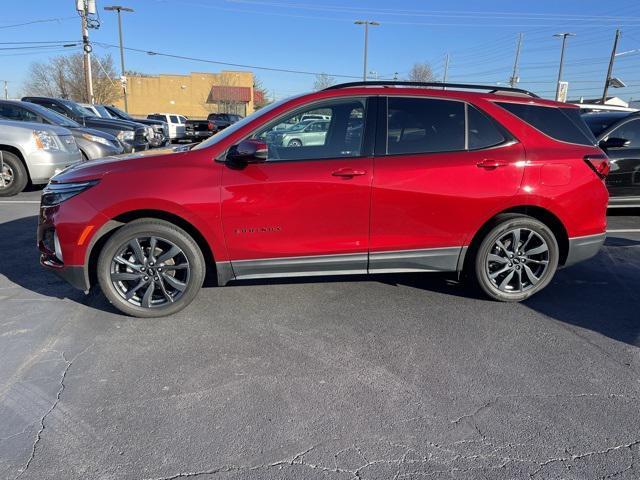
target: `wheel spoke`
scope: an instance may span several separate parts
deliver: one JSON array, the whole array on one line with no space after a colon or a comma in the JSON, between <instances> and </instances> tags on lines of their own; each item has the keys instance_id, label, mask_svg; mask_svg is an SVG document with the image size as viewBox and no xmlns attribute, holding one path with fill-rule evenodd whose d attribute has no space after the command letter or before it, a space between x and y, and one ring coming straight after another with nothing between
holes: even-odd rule
<instances>
[{"instance_id":1,"label":"wheel spoke","mask_svg":"<svg viewBox=\"0 0 640 480\"><path fill-rule=\"evenodd\" d=\"M150 239L149 246L150 244L149 251L149 261L151 262L155 262L154 258L155 258L154 254L156 249L157 242L157 238L152 236Z\"/></svg>"},{"instance_id":2,"label":"wheel spoke","mask_svg":"<svg viewBox=\"0 0 640 480\"><path fill-rule=\"evenodd\" d=\"M522 280L522 269L518 269L517 271L516 269L517 275L517 289L518 291L522 291L523 287Z\"/></svg>"},{"instance_id":3,"label":"wheel spoke","mask_svg":"<svg viewBox=\"0 0 640 480\"><path fill-rule=\"evenodd\" d=\"M139 289L143 287L148 282L142 279L141 279L139 283L134 287L125 293L125 298L127 301L131 299Z\"/></svg>"},{"instance_id":4,"label":"wheel spoke","mask_svg":"<svg viewBox=\"0 0 640 480\"><path fill-rule=\"evenodd\" d=\"M512 251L515 253L519 251L519 245L520 241L521 231L520 229L514 229L512 233Z\"/></svg>"},{"instance_id":5,"label":"wheel spoke","mask_svg":"<svg viewBox=\"0 0 640 480\"><path fill-rule=\"evenodd\" d=\"M150 308L151 306L151 302L153 293L155 289L155 287L154 282L150 282L148 287L143 297L141 304L143 307Z\"/></svg>"},{"instance_id":6,"label":"wheel spoke","mask_svg":"<svg viewBox=\"0 0 640 480\"><path fill-rule=\"evenodd\" d=\"M162 277L169 285L177 290L182 291L186 288L186 284L178 280L174 277L170 275L168 275L163 272Z\"/></svg>"},{"instance_id":7,"label":"wheel spoke","mask_svg":"<svg viewBox=\"0 0 640 480\"><path fill-rule=\"evenodd\" d=\"M186 263L182 264L174 265L169 264L165 264L163 268L166 270L181 270L188 269L189 265Z\"/></svg>"},{"instance_id":8,"label":"wheel spoke","mask_svg":"<svg viewBox=\"0 0 640 480\"><path fill-rule=\"evenodd\" d=\"M545 242L543 244L530 250L524 252L524 255L527 256L535 255L543 253L548 251L548 247Z\"/></svg>"},{"instance_id":9,"label":"wheel spoke","mask_svg":"<svg viewBox=\"0 0 640 480\"><path fill-rule=\"evenodd\" d=\"M515 273L514 271L511 271L502 281L499 286L500 291L501 290L504 290L509 283L513 278Z\"/></svg>"},{"instance_id":10,"label":"wheel spoke","mask_svg":"<svg viewBox=\"0 0 640 480\"><path fill-rule=\"evenodd\" d=\"M111 280L114 281L131 281L140 279L142 276L142 274L137 272L133 273L125 272L116 272L111 274Z\"/></svg>"},{"instance_id":11,"label":"wheel spoke","mask_svg":"<svg viewBox=\"0 0 640 480\"><path fill-rule=\"evenodd\" d=\"M140 269L141 265L138 265L133 263L126 259L121 256L116 256L115 258L114 256L114 261L118 263L129 267L137 271Z\"/></svg>"},{"instance_id":12,"label":"wheel spoke","mask_svg":"<svg viewBox=\"0 0 640 480\"><path fill-rule=\"evenodd\" d=\"M537 285L540 280L540 277L535 276L533 272L529 266L525 265L523 265L525 271L527 276L533 285Z\"/></svg>"},{"instance_id":13,"label":"wheel spoke","mask_svg":"<svg viewBox=\"0 0 640 480\"><path fill-rule=\"evenodd\" d=\"M526 248L531 240L535 235L535 233L531 231L529 231L529 234L527 239L522 246L520 250L521 251L526 251Z\"/></svg>"},{"instance_id":14,"label":"wheel spoke","mask_svg":"<svg viewBox=\"0 0 640 480\"><path fill-rule=\"evenodd\" d=\"M146 259L139 242L137 238L135 238L129 242L129 246L130 246L136 258L141 265L144 265Z\"/></svg>"},{"instance_id":15,"label":"wheel spoke","mask_svg":"<svg viewBox=\"0 0 640 480\"><path fill-rule=\"evenodd\" d=\"M509 254L511 253L506 247L500 240L497 240L496 243L497 246L501 249L507 254Z\"/></svg>"},{"instance_id":16,"label":"wheel spoke","mask_svg":"<svg viewBox=\"0 0 640 480\"><path fill-rule=\"evenodd\" d=\"M542 265L546 265L548 264L548 260L540 260L530 259L526 259L525 263L533 263Z\"/></svg>"},{"instance_id":17,"label":"wheel spoke","mask_svg":"<svg viewBox=\"0 0 640 480\"><path fill-rule=\"evenodd\" d=\"M494 272L489 275L491 279L495 279L501 274L510 270L512 268L507 265L501 269Z\"/></svg>"},{"instance_id":18,"label":"wheel spoke","mask_svg":"<svg viewBox=\"0 0 640 480\"><path fill-rule=\"evenodd\" d=\"M504 264L508 263L508 259L495 254L489 254L488 257L488 261L493 262Z\"/></svg>"},{"instance_id":19,"label":"wheel spoke","mask_svg":"<svg viewBox=\"0 0 640 480\"><path fill-rule=\"evenodd\" d=\"M164 284L164 276L165 275L161 276L159 281L157 282L161 290L161 291L165 297L169 302L173 303L174 301L173 297L168 293Z\"/></svg>"},{"instance_id":20,"label":"wheel spoke","mask_svg":"<svg viewBox=\"0 0 640 480\"><path fill-rule=\"evenodd\" d=\"M180 248L174 245L172 245L172 247L166 252L161 255L156 261L156 263L163 263L179 254L181 252Z\"/></svg>"}]
</instances>

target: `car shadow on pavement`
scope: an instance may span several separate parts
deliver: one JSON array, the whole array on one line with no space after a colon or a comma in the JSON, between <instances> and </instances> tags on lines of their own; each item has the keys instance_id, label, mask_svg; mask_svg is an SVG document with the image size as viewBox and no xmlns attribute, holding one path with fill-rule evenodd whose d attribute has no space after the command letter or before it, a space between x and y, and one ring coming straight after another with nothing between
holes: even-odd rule
<instances>
[{"instance_id":1,"label":"car shadow on pavement","mask_svg":"<svg viewBox=\"0 0 640 480\"><path fill-rule=\"evenodd\" d=\"M66 298L104 311L117 312L101 295L96 295L95 289L90 295L86 295L82 292L74 288L54 273L46 270L39 263L39 254L36 244L36 234L38 217L34 215L0 223L0 237L5 254L0 262L0 274L16 285L37 294L61 299Z\"/></svg>"},{"instance_id":2,"label":"car shadow on pavement","mask_svg":"<svg viewBox=\"0 0 640 480\"><path fill-rule=\"evenodd\" d=\"M640 293L638 287L640 283L640 241L610 236L606 241L605 246L597 256L584 262L558 271L556 277L548 287L525 302L529 308L566 323L594 331L618 341L640 347Z\"/></svg>"}]
</instances>

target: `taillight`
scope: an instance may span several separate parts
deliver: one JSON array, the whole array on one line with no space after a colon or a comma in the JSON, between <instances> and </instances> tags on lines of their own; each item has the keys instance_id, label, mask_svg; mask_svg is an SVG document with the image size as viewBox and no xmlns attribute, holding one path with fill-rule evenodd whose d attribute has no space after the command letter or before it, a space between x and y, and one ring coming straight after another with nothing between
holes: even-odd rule
<instances>
[{"instance_id":1,"label":"taillight","mask_svg":"<svg viewBox=\"0 0 640 480\"><path fill-rule=\"evenodd\" d=\"M605 155L585 155L584 160L591 169L602 179L606 178L609 173L610 169L610 163L608 157Z\"/></svg>"},{"instance_id":2,"label":"taillight","mask_svg":"<svg viewBox=\"0 0 640 480\"><path fill-rule=\"evenodd\" d=\"M208 124L208 129L209 131L213 131L215 127L213 123L214 122L209 121Z\"/></svg>"}]
</instances>

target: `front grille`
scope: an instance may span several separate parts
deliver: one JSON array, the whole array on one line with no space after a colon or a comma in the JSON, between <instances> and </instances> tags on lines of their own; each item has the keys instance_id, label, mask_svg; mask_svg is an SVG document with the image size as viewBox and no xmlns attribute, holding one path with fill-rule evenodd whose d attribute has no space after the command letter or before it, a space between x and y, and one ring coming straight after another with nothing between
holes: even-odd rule
<instances>
[{"instance_id":1,"label":"front grille","mask_svg":"<svg viewBox=\"0 0 640 480\"><path fill-rule=\"evenodd\" d=\"M70 135L62 135L64 136L59 136L63 149L68 152L75 153L78 151L78 148L74 137Z\"/></svg>"},{"instance_id":2,"label":"front grille","mask_svg":"<svg viewBox=\"0 0 640 480\"><path fill-rule=\"evenodd\" d=\"M140 141L145 141L147 136L146 134L146 130L145 128L135 129L135 140Z\"/></svg>"}]
</instances>

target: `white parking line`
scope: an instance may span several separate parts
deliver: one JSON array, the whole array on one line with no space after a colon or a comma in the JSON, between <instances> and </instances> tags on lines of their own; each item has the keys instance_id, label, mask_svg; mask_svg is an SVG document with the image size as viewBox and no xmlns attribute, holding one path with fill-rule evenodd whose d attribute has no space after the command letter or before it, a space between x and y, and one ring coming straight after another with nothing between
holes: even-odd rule
<instances>
[{"instance_id":1,"label":"white parking line","mask_svg":"<svg viewBox=\"0 0 640 480\"><path fill-rule=\"evenodd\" d=\"M640 229L613 229L611 230L607 230L607 233L640 233Z\"/></svg>"},{"instance_id":2,"label":"white parking line","mask_svg":"<svg viewBox=\"0 0 640 480\"><path fill-rule=\"evenodd\" d=\"M40 202L38 199L37 201L35 200L31 201L27 200L24 200L20 201L0 201L0 204L39 204Z\"/></svg>"}]
</instances>

